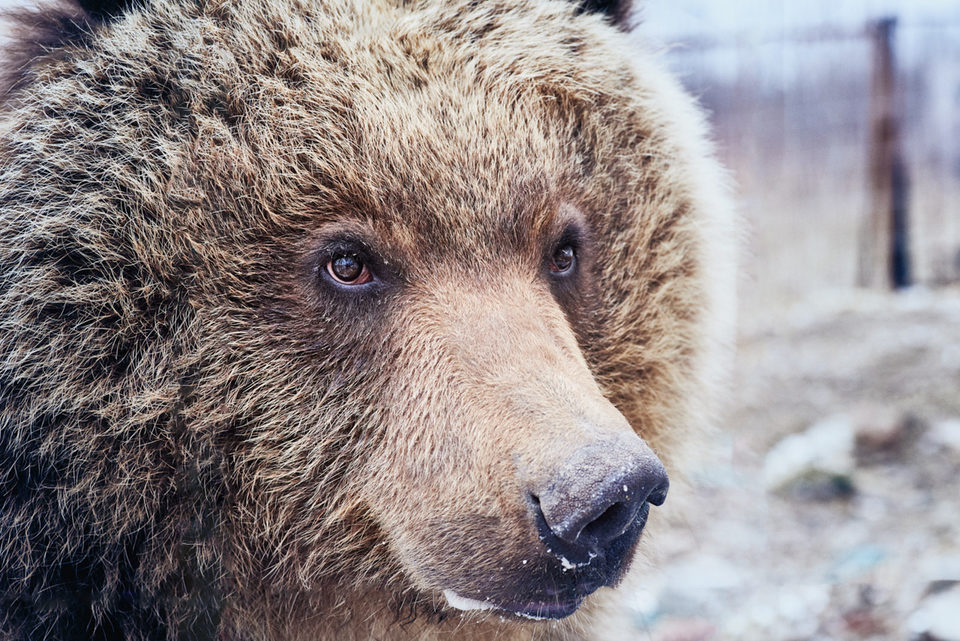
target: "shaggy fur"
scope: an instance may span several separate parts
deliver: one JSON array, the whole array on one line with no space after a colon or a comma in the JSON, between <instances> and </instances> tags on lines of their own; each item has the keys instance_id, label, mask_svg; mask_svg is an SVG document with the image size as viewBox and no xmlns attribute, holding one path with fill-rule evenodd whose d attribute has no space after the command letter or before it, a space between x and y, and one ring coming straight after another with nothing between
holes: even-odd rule
<instances>
[{"instance_id":1,"label":"shaggy fur","mask_svg":"<svg viewBox=\"0 0 960 641\"><path fill-rule=\"evenodd\" d=\"M13 60L3 110L0 186L0 639L587 639L610 589L592 596L578 614L556 623L517 622L451 611L440 596L442 588L484 584L494 591L525 577L505 570L538 544L526 523L514 461L536 470L576 440L573 418L585 412L612 430L626 429L623 416L674 471L692 428L702 422L730 318L729 205L697 111L650 55L635 50L622 33L626 3L499 0L149 0L124 9L107 3L30 14ZM384 278L372 295L353 296L334 290L321 274L330 246L346 236L367 245ZM580 272L572 281L556 285L543 272L543 258L571 224L581 231Z\"/></svg>"}]
</instances>

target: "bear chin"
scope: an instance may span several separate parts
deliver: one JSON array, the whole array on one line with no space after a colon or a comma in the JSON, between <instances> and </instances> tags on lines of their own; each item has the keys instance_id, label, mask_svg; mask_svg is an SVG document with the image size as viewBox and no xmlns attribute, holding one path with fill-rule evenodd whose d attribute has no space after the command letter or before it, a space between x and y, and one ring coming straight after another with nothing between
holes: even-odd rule
<instances>
[{"instance_id":1,"label":"bear chin","mask_svg":"<svg viewBox=\"0 0 960 641\"><path fill-rule=\"evenodd\" d=\"M463 612L498 614L501 618L516 620L555 620L565 618L575 613L590 595L602 587L614 587L619 584L631 566L649 515L649 505L643 505L631 525L607 547L593 551L577 550L554 536L541 517L536 519L538 541L535 548L529 548L517 565L518 556L500 558L501 571L495 579L476 579L476 573L461 568L460 578L453 568L446 568L446 573L432 567L433 584L448 585L440 590L450 608ZM474 575L474 582L464 584L462 576ZM503 573L503 566L516 568L513 572Z\"/></svg>"}]
</instances>

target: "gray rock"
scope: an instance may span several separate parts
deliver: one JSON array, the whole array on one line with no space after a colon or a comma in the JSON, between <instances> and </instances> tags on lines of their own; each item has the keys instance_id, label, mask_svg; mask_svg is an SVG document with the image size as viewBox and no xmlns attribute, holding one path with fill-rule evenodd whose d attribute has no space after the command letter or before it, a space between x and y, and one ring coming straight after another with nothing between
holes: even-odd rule
<instances>
[{"instance_id":1,"label":"gray rock","mask_svg":"<svg viewBox=\"0 0 960 641\"><path fill-rule=\"evenodd\" d=\"M716 633L715 626L708 621L697 618L688 618L686 619L669 619L660 623L651 637L655 641L708 641L714 638Z\"/></svg>"},{"instance_id":2,"label":"gray rock","mask_svg":"<svg viewBox=\"0 0 960 641\"><path fill-rule=\"evenodd\" d=\"M666 570L664 584L659 595L659 606L662 612L682 617L688 617L702 614L718 608L725 598L742 590L747 580L744 571L732 563L718 556L709 554L696 554L674 564Z\"/></svg>"},{"instance_id":3,"label":"gray rock","mask_svg":"<svg viewBox=\"0 0 960 641\"><path fill-rule=\"evenodd\" d=\"M816 638L821 621L831 602L829 585L812 583L804 585L782 585L755 593L745 600L738 601L723 624L723 638L740 640L755 639L768 641L772 639L785 640L802 639L807 640Z\"/></svg>"},{"instance_id":4,"label":"gray rock","mask_svg":"<svg viewBox=\"0 0 960 641\"><path fill-rule=\"evenodd\" d=\"M835 582L839 581L850 582L873 570L884 562L889 555L887 550L877 544L862 544L846 550L835 558L828 571L827 578L831 581Z\"/></svg>"},{"instance_id":5,"label":"gray rock","mask_svg":"<svg viewBox=\"0 0 960 641\"><path fill-rule=\"evenodd\" d=\"M937 591L935 585L941 585L953 583L960 583L960 554L934 554L924 558L920 563L917 572L928 584L928 592Z\"/></svg>"},{"instance_id":6,"label":"gray rock","mask_svg":"<svg viewBox=\"0 0 960 641\"><path fill-rule=\"evenodd\" d=\"M908 413L892 407L880 405L862 405L852 412L851 418L854 434L854 454L858 463L867 464L885 460L895 459L902 455L906 447L920 428L920 421Z\"/></svg>"}]
</instances>

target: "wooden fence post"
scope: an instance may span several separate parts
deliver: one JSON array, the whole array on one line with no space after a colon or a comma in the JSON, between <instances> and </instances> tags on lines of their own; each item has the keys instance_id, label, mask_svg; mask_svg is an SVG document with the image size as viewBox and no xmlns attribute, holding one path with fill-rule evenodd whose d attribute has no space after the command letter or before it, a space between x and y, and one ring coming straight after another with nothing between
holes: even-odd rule
<instances>
[{"instance_id":1,"label":"wooden fence post","mask_svg":"<svg viewBox=\"0 0 960 641\"><path fill-rule=\"evenodd\" d=\"M892 41L897 19L890 17L871 23L869 27L873 50L873 72L871 85L870 116L869 168L870 206L861 232L858 281L861 286L888 289L908 286L911 282L909 245L908 191L907 176L902 157L900 135L900 106Z\"/></svg>"}]
</instances>

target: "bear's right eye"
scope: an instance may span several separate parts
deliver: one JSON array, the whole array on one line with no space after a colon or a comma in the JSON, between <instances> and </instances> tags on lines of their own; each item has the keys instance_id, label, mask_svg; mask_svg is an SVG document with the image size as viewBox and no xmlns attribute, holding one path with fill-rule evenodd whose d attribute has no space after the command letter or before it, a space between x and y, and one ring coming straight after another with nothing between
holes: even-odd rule
<instances>
[{"instance_id":1,"label":"bear's right eye","mask_svg":"<svg viewBox=\"0 0 960 641\"><path fill-rule=\"evenodd\" d=\"M370 271L358 255L351 253L343 253L335 256L328 261L326 265L326 271L335 282L345 285L354 286L365 284L372 281L372 275Z\"/></svg>"},{"instance_id":2,"label":"bear's right eye","mask_svg":"<svg viewBox=\"0 0 960 641\"><path fill-rule=\"evenodd\" d=\"M554 274L561 275L565 275L569 273L573 270L576 260L576 252L573 246L569 243L561 246L556 249L551 259L549 267Z\"/></svg>"}]
</instances>

